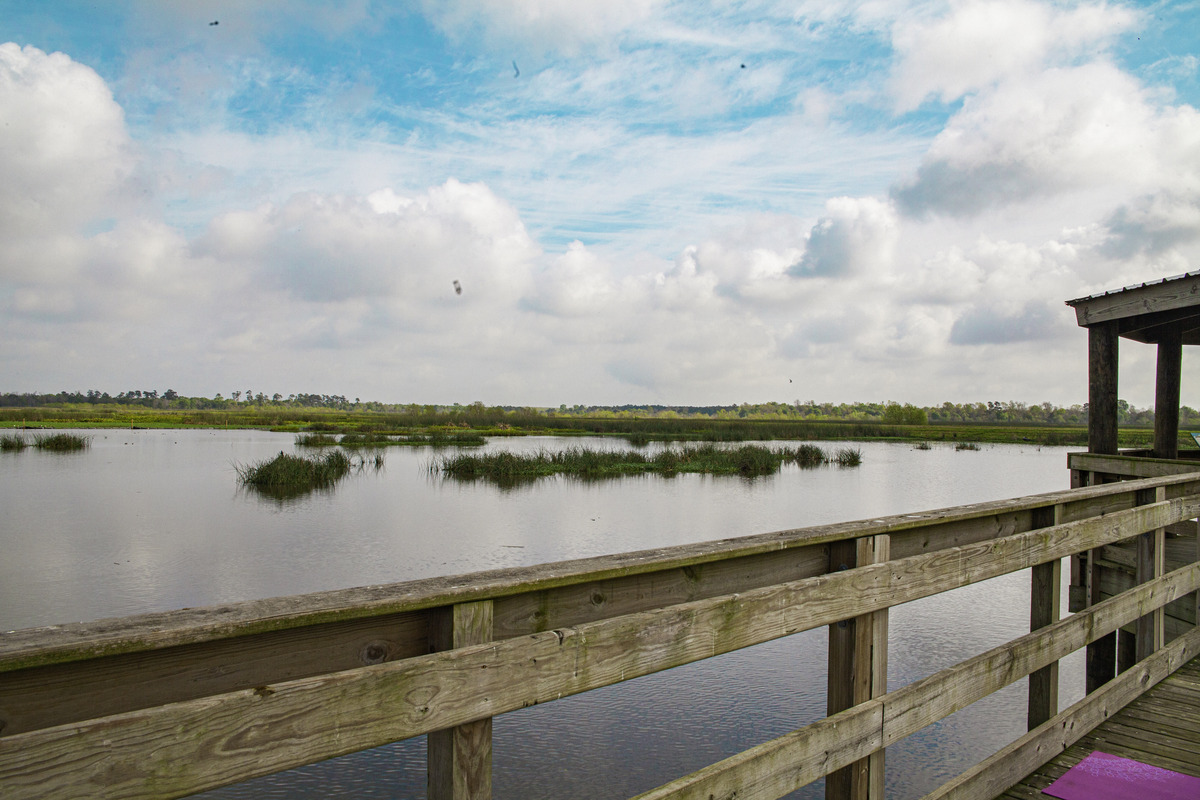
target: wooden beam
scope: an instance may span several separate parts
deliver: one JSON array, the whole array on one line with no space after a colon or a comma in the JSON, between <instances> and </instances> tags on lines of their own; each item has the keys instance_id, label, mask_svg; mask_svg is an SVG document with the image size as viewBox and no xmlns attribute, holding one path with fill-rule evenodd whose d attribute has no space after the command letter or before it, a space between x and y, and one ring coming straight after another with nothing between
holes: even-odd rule
<instances>
[{"instance_id":1,"label":"wooden beam","mask_svg":"<svg viewBox=\"0 0 1200 800\"><path fill-rule=\"evenodd\" d=\"M998 647L883 696L743 752L639 796L633 800L774 800L861 756L863 748L888 746L1083 646L1097 632L1111 631L1135 617L1141 606L1161 603L1200 581L1200 566L1193 564L1154 583ZM988 800L995 795L969 794L971 800ZM1200 635L1195 635L1191 647L1200 649ZM1139 693L1144 689L1134 681L1131 688ZM881 726L878 733L870 728L875 723ZM1193 651L1181 646L1184 655Z\"/></svg>"},{"instance_id":2,"label":"wooden beam","mask_svg":"<svg viewBox=\"0 0 1200 800\"><path fill-rule=\"evenodd\" d=\"M546 564L291 596L12 631L0 634L0 674L53 664L94 662L102 658L226 640L430 609L484 598L504 603L506 598L638 578L680 570L684 580L692 582L713 564L745 558L740 571L751 580L764 564L748 557L816 546L796 564L800 570L825 559L819 547L832 541L889 533L893 557L901 557L1027 530L1031 510L1063 503L1069 520L1111 508L1132 506L1128 499L1136 489L1160 485L1168 486L1168 497L1200 492L1200 479L1174 473L1144 481L1058 491L1018 498L692 544ZM509 635L523 635L543 628L540 615L529 614L530 623L504 622ZM726 592L739 591L737 579L729 579ZM497 608L496 626L501 629L501 614ZM579 595L590 603L592 594ZM609 606L606 598L595 606Z\"/></svg>"},{"instance_id":3,"label":"wooden beam","mask_svg":"<svg viewBox=\"0 0 1200 800\"><path fill-rule=\"evenodd\" d=\"M1087 646L1085 658L1085 692L1092 693L1109 681L1117 674L1117 633L1114 631L1108 635L1098 638ZM1101 548L1094 548L1087 551L1086 575L1087 601L1089 607L1102 601L1101 586L1102 568L1099 563L1101 552Z\"/></svg>"},{"instance_id":4,"label":"wooden beam","mask_svg":"<svg viewBox=\"0 0 1200 800\"><path fill-rule=\"evenodd\" d=\"M473 645L422 656L0 738L0 781L7 799L101 796L112 798L175 797L478 720L876 611L1132 537L1142 531L1200 516L1200 497L1181 498L939 552L881 563L725 597L693 602L510 640ZM1159 591L1172 591L1171 598L1196 588L1200 564L1127 592L1116 604L1083 612L1042 630L1031 670L1047 665L1069 641L1062 623L1087 624L1087 636L1106 629L1103 612L1133 601L1148 609ZM960 708L961 695L923 698L929 709L910 707L905 713L920 715L942 704ZM1009 682L1027 674L986 665L977 668ZM836 767L851 763L879 749L868 742ZM854 707L867 713L877 699ZM886 732L904 730L889 723Z\"/></svg>"},{"instance_id":5,"label":"wooden beam","mask_svg":"<svg viewBox=\"0 0 1200 800\"><path fill-rule=\"evenodd\" d=\"M1200 628L1195 628L1138 664L1096 692L1088 695L1072 706L928 795L921 800L990 800L999 796L1088 734L1097 726L1167 677L1200 653Z\"/></svg>"},{"instance_id":6,"label":"wooden beam","mask_svg":"<svg viewBox=\"0 0 1200 800\"><path fill-rule=\"evenodd\" d=\"M446 729L430 732L427 737L428 787L428 800L492 800L492 719L488 717ZM436 652L489 642L492 638L493 616L492 600L484 600L458 604L439 611L434 620L431 643Z\"/></svg>"},{"instance_id":7,"label":"wooden beam","mask_svg":"<svg viewBox=\"0 0 1200 800\"><path fill-rule=\"evenodd\" d=\"M827 715L833 715L886 693L888 611L884 609L847 620L838 621L829 627L828 671L827 676ZM827 776L825 790L826 800L883 800L884 752L880 750ZM889 539L885 534L831 545L830 572L889 561Z\"/></svg>"},{"instance_id":8,"label":"wooden beam","mask_svg":"<svg viewBox=\"0 0 1200 800\"><path fill-rule=\"evenodd\" d=\"M1147 583L1165 573L1165 528L1158 528L1139 535L1137 541L1135 584ZM1138 619L1136 631L1136 649L1135 660L1141 661L1163 646L1165 631L1165 609L1161 607ZM1161 487L1152 491L1155 502L1165 499L1165 489Z\"/></svg>"},{"instance_id":9,"label":"wooden beam","mask_svg":"<svg viewBox=\"0 0 1200 800\"><path fill-rule=\"evenodd\" d=\"M1188 274L1179 278L1108 293L1100 296L1079 299L1067 302L1076 309L1078 325L1083 326L1092 326L1125 318L1186 308L1200 304L1200 276Z\"/></svg>"},{"instance_id":10,"label":"wooden beam","mask_svg":"<svg viewBox=\"0 0 1200 800\"><path fill-rule=\"evenodd\" d=\"M1057 622L1061 616L1061 600L1062 560L1057 559L1031 568L1031 581L1030 631L1035 631ZM1028 729L1033 729L1058 713L1058 694L1059 674L1058 663L1055 662L1029 675L1027 722ZM1061 522L1062 507L1058 506L1041 515L1035 520L1048 527Z\"/></svg>"},{"instance_id":11,"label":"wooden beam","mask_svg":"<svg viewBox=\"0 0 1200 800\"><path fill-rule=\"evenodd\" d=\"M1182 366L1182 340L1180 330L1176 327L1164 333L1157 346L1157 365L1155 398L1154 457L1173 460L1178 457L1178 444L1181 376Z\"/></svg>"},{"instance_id":12,"label":"wooden beam","mask_svg":"<svg viewBox=\"0 0 1200 800\"><path fill-rule=\"evenodd\" d=\"M1088 449L1089 453L1117 454L1118 353L1119 339L1115 322L1089 326L1089 384Z\"/></svg>"}]
</instances>

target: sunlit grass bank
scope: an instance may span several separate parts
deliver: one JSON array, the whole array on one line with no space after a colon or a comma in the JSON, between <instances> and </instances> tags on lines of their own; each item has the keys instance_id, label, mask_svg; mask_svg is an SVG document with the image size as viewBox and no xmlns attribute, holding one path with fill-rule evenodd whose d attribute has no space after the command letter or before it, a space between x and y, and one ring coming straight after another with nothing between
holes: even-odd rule
<instances>
[{"instance_id":1,"label":"sunlit grass bank","mask_svg":"<svg viewBox=\"0 0 1200 800\"><path fill-rule=\"evenodd\" d=\"M532 454L503 452L480 454L458 454L443 456L430 465L431 473L459 480L487 480L502 484L513 484L552 475L561 474L587 479L595 479L645 473L673 474L684 473L726 474L753 477L774 474L785 464L796 464L802 467L815 467L830 464L849 467L861 465L861 451L847 447L830 454L818 446L805 444L797 447L775 449L757 445L746 445L734 448L705 444L678 448L670 448L651 454L634 450L618 451L602 451L583 448L569 448L554 452L542 450Z\"/></svg>"}]
</instances>

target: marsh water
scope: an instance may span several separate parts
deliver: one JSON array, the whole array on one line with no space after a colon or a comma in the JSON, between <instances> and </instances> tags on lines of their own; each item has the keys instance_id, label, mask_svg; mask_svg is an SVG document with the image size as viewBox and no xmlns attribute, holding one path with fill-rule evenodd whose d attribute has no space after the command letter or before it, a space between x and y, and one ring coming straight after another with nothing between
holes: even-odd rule
<instances>
[{"instance_id":1,"label":"marsh water","mask_svg":"<svg viewBox=\"0 0 1200 800\"><path fill-rule=\"evenodd\" d=\"M78 453L0 452L0 630L436 576L695 542L1058 490L1068 486L1065 448L999 445L964 452L946 444L919 451L909 444L859 443L861 467L784 468L778 475L753 479L693 475L628 477L590 482L557 476L514 488L443 480L428 469L438 450L394 447L384 451L384 466L350 476L332 490L282 502L239 488L235 466L295 451L294 435L242 430L104 430L80 432L92 437L91 448ZM825 714L825 631L817 630L496 718L494 725L494 793L497 798L626 798L813 721ZM889 688L896 688L1028 631L1028 573L1020 573L895 608L890 619ZM887 750L888 797L917 798L1024 732L1025 684L1023 680ZM424 798L424 739L418 738L206 793L209 798L287 797ZM622 439L493 438L488 449L628 448ZM1082 694L1078 657L1064 662L1062 706ZM819 782L791 796L823 798Z\"/></svg>"}]
</instances>

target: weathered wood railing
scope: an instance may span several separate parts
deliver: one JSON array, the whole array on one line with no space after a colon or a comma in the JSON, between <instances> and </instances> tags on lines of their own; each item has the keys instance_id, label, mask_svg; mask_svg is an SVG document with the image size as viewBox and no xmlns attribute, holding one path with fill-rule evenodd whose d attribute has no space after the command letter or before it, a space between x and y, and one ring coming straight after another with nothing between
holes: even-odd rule
<instances>
[{"instance_id":1,"label":"weathered wood railing","mask_svg":"<svg viewBox=\"0 0 1200 800\"><path fill-rule=\"evenodd\" d=\"M831 796L882 798L884 748L1009 683L1030 675L1029 736L935 793L936 797L989 797L1086 732L1085 722L1127 701L1200 651L1200 628L1164 644L1162 605L1200 589L1200 562L1164 574L1162 529L1200 515L1200 473L1075 489L1006 501L569 562L0 634L0 792L5 798L96 797L175 797L428 733L431 798L490 795L491 717L821 626L830 629L829 717L642 795L647 798L777 797L825 775ZM886 692L887 609L895 605L1033 567L1031 634L893 692ZM1060 559L1141 535L1159 543L1146 549L1145 584L1059 620ZM1057 709L1057 660L1136 619L1147 633L1140 663L1067 711Z\"/></svg>"}]
</instances>

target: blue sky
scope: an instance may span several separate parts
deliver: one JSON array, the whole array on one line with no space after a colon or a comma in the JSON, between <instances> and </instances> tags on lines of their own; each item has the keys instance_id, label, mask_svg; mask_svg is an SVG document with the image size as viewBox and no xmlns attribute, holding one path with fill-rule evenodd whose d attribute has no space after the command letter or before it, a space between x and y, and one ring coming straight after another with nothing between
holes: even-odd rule
<instances>
[{"instance_id":1,"label":"blue sky","mask_svg":"<svg viewBox=\"0 0 1200 800\"><path fill-rule=\"evenodd\" d=\"M0 3L0 221L0 390L156 389L208 395L240 389L336 393L390 401L534 404L893 400L921 403L998 399L1069 404L1086 400L1085 337L1062 300L1200 267L1200 4L986 2L718 3L456 0L444 3ZM1153 348L1124 344L1122 396L1141 406L1152 404ZM1184 402L1200 404L1190 353L1185 356Z\"/></svg>"}]
</instances>

